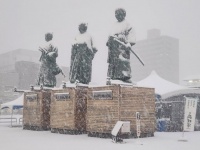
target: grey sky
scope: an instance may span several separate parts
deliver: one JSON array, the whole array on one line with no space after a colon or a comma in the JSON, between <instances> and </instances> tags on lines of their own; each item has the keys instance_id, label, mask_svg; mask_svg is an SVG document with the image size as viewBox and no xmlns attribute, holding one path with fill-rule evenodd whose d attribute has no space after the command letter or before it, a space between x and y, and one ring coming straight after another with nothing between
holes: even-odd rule
<instances>
[{"instance_id":1,"label":"grey sky","mask_svg":"<svg viewBox=\"0 0 200 150\"><path fill-rule=\"evenodd\" d=\"M61 65L69 66L71 49L71 43L78 32L78 24L82 21L89 22L88 31L95 39L96 46L99 50L93 61L93 80L105 80L107 69L107 49L105 45L108 35L113 23L115 22L114 14L114 10L119 7L123 7L127 12L127 19L135 28L137 40L145 39L147 30L153 28L157 28L161 30L161 34L171 36L179 39L180 49L180 77L181 79L191 75L195 75L200 74L200 28L200 0L0 0L0 49L0 53L9 51L20 48L34 50L38 50L39 45L44 41L44 34L47 32L53 32L55 43L59 49L59 54L58 63Z\"/></svg>"}]
</instances>

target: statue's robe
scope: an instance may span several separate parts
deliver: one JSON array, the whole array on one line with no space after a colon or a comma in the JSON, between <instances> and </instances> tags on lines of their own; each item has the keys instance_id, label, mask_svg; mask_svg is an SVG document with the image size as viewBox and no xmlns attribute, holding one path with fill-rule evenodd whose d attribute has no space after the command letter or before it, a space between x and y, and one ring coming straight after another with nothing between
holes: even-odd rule
<instances>
[{"instance_id":1,"label":"statue's robe","mask_svg":"<svg viewBox=\"0 0 200 150\"><path fill-rule=\"evenodd\" d=\"M97 50L93 47L93 43L92 38L88 33L82 33L84 34L79 34L75 39L75 41L73 45L72 44L71 55L70 71L69 78L71 83L75 83L76 80L80 81L78 82L80 83L87 84L91 81L92 69L92 61Z\"/></svg>"}]
</instances>

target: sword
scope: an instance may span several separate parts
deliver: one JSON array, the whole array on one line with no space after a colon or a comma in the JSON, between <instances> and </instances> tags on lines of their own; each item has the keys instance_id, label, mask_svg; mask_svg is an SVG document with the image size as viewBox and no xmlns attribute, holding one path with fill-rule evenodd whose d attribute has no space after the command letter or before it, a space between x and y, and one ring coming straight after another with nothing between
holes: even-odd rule
<instances>
[{"instance_id":1,"label":"sword","mask_svg":"<svg viewBox=\"0 0 200 150\"><path fill-rule=\"evenodd\" d=\"M119 43L127 48L129 48L129 49L136 57L141 63L144 67L144 63L138 55L133 51L131 47L127 46L128 45L123 42L119 40L114 36L110 36L114 38L113 39Z\"/></svg>"},{"instance_id":2,"label":"sword","mask_svg":"<svg viewBox=\"0 0 200 150\"><path fill-rule=\"evenodd\" d=\"M72 78L72 73L75 63L76 62L78 58L77 59L78 54L77 53L73 61L73 62L70 66L70 70L69 77L70 81L71 81L73 77ZM75 72L75 77L77 73L78 72ZM71 59L71 61L72 61L72 60Z\"/></svg>"}]
</instances>

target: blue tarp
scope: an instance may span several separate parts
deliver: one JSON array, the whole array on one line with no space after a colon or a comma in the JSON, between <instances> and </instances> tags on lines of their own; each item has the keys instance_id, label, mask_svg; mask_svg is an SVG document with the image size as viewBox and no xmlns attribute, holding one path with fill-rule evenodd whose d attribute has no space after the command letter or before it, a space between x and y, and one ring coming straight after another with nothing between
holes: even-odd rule
<instances>
[{"instance_id":1,"label":"blue tarp","mask_svg":"<svg viewBox=\"0 0 200 150\"><path fill-rule=\"evenodd\" d=\"M24 107L19 105L17 105L19 106L15 105L17 106L13 106L13 110L16 109L20 109Z\"/></svg>"},{"instance_id":2,"label":"blue tarp","mask_svg":"<svg viewBox=\"0 0 200 150\"><path fill-rule=\"evenodd\" d=\"M24 107L20 105L17 105L12 107L14 109L12 110L19 109L23 108ZM6 106L1 108L2 109L6 109L11 107Z\"/></svg>"},{"instance_id":3,"label":"blue tarp","mask_svg":"<svg viewBox=\"0 0 200 150\"><path fill-rule=\"evenodd\" d=\"M167 123L166 120L159 120L157 124L157 130L161 132L166 131L167 127Z\"/></svg>"}]
</instances>

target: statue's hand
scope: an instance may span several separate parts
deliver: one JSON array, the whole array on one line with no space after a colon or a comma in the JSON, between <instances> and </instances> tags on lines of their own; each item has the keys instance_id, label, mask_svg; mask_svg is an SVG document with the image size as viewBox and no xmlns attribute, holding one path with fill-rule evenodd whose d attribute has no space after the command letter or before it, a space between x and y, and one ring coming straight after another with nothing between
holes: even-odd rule
<instances>
[{"instance_id":1,"label":"statue's hand","mask_svg":"<svg viewBox=\"0 0 200 150\"><path fill-rule=\"evenodd\" d=\"M137 43L132 43L133 42L130 43L132 47L134 45Z\"/></svg>"},{"instance_id":2,"label":"statue's hand","mask_svg":"<svg viewBox=\"0 0 200 150\"><path fill-rule=\"evenodd\" d=\"M127 48L131 48L131 44L129 43L127 43L126 46Z\"/></svg>"},{"instance_id":3,"label":"statue's hand","mask_svg":"<svg viewBox=\"0 0 200 150\"><path fill-rule=\"evenodd\" d=\"M49 52L48 55L49 57L54 58L56 57L56 53L54 52Z\"/></svg>"},{"instance_id":4,"label":"statue's hand","mask_svg":"<svg viewBox=\"0 0 200 150\"><path fill-rule=\"evenodd\" d=\"M106 46L110 47L114 40L114 37L113 36L109 36L108 40L106 44Z\"/></svg>"},{"instance_id":5,"label":"statue's hand","mask_svg":"<svg viewBox=\"0 0 200 150\"><path fill-rule=\"evenodd\" d=\"M40 50L43 54L44 52L44 50L40 47L39 48L39 52Z\"/></svg>"},{"instance_id":6,"label":"statue's hand","mask_svg":"<svg viewBox=\"0 0 200 150\"><path fill-rule=\"evenodd\" d=\"M92 48L94 55L98 50L96 48Z\"/></svg>"},{"instance_id":7,"label":"statue's hand","mask_svg":"<svg viewBox=\"0 0 200 150\"><path fill-rule=\"evenodd\" d=\"M73 49L77 49L79 46L79 44L73 44L72 47Z\"/></svg>"}]
</instances>

